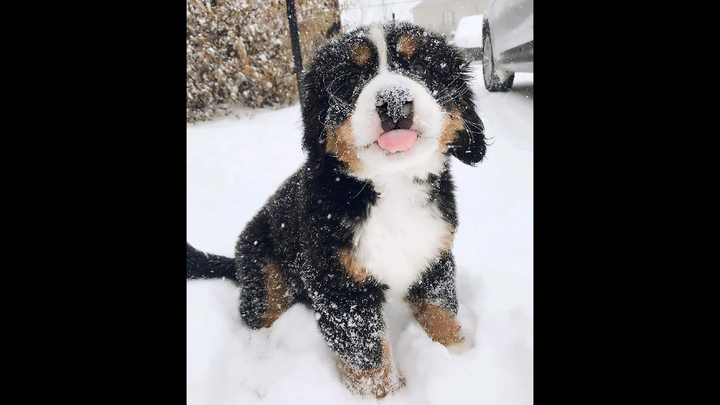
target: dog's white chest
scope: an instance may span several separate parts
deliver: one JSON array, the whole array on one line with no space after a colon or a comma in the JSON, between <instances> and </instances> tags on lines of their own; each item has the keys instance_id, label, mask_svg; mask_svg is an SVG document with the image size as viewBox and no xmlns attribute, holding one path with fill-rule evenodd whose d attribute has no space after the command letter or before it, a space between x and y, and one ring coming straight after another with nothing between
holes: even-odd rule
<instances>
[{"instance_id":1,"label":"dog's white chest","mask_svg":"<svg viewBox=\"0 0 720 405\"><path fill-rule=\"evenodd\" d=\"M428 202L428 185L417 184L406 178L392 178L375 184L380 197L376 205L372 207L367 220L357 229L354 239L355 255L367 272L380 282L388 285L393 294L404 294L409 287L438 255L447 238L449 230L448 225L443 219L435 204Z\"/></svg>"}]
</instances>

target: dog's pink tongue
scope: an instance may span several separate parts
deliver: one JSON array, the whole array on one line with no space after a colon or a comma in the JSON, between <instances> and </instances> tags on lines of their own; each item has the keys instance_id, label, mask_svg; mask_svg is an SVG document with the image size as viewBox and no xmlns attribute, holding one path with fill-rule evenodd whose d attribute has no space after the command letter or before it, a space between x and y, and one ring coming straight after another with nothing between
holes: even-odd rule
<instances>
[{"instance_id":1,"label":"dog's pink tongue","mask_svg":"<svg viewBox=\"0 0 720 405\"><path fill-rule=\"evenodd\" d=\"M380 147L392 153L400 151L406 151L413 145L417 138L417 134L415 131L403 129L393 130L380 135L378 139L378 143Z\"/></svg>"}]
</instances>

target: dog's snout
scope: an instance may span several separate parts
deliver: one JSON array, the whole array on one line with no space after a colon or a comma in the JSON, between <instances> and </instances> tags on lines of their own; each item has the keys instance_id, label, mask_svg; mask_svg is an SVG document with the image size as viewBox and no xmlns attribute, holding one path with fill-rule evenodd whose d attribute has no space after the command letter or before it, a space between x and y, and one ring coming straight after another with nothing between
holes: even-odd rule
<instances>
[{"instance_id":1,"label":"dog's snout","mask_svg":"<svg viewBox=\"0 0 720 405\"><path fill-rule=\"evenodd\" d=\"M377 93L376 100L376 109L381 121L382 128L386 132L395 129L410 129L413 119L413 97L409 90L403 87L395 86L390 86L382 89Z\"/></svg>"}]
</instances>

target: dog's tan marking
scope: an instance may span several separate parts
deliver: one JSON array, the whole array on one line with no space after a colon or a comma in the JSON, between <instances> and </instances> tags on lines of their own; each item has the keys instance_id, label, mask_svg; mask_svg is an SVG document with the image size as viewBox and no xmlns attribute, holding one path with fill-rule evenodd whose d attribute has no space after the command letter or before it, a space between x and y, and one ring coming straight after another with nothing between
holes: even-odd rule
<instances>
[{"instance_id":1,"label":"dog's tan marking","mask_svg":"<svg viewBox=\"0 0 720 405\"><path fill-rule=\"evenodd\" d=\"M340 261L342 265L350 276L355 282L361 282L365 280L369 275L369 274L365 269L359 262L354 255L349 249L342 249L340 252Z\"/></svg>"},{"instance_id":2,"label":"dog's tan marking","mask_svg":"<svg viewBox=\"0 0 720 405\"><path fill-rule=\"evenodd\" d=\"M418 48L419 42L419 38L413 36L407 35L403 35L398 41L396 46L396 50L399 54L408 58L414 55Z\"/></svg>"},{"instance_id":3,"label":"dog's tan marking","mask_svg":"<svg viewBox=\"0 0 720 405\"><path fill-rule=\"evenodd\" d=\"M440 253L443 253L450 252L452 248L454 240L454 236L456 229L452 227L448 227L447 232L443 237L441 242Z\"/></svg>"},{"instance_id":4,"label":"dog's tan marking","mask_svg":"<svg viewBox=\"0 0 720 405\"><path fill-rule=\"evenodd\" d=\"M269 262L263 269L266 276L267 308L259 324L260 328L270 327L289 306L289 300L287 294L287 285L281 273L278 265L273 262Z\"/></svg>"},{"instance_id":5,"label":"dog's tan marking","mask_svg":"<svg viewBox=\"0 0 720 405\"><path fill-rule=\"evenodd\" d=\"M454 108L452 113L446 113L442 132L441 130L440 145L440 149L443 154L448 150L449 145L457 138L457 132L465 128L461 119L461 114L458 108Z\"/></svg>"},{"instance_id":6,"label":"dog's tan marking","mask_svg":"<svg viewBox=\"0 0 720 405\"><path fill-rule=\"evenodd\" d=\"M330 128L328 137L326 141L326 152L333 154L340 160L347 164L350 171L355 172L361 168L361 162L357 154L357 149L354 144L354 139L350 122L350 118L347 118L338 126L334 128Z\"/></svg>"},{"instance_id":7,"label":"dog's tan marking","mask_svg":"<svg viewBox=\"0 0 720 405\"><path fill-rule=\"evenodd\" d=\"M360 66L364 66L369 60L371 56L371 52L369 48L365 45L361 44L355 48L351 51L351 56L352 60L356 65Z\"/></svg>"},{"instance_id":8,"label":"dog's tan marking","mask_svg":"<svg viewBox=\"0 0 720 405\"><path fill-rule=\"evenodd\" d=\"M377 368L369 370L362 370L348 364L342 360L339 361L339 366L344 382L352 392L361 395L373 395L379 399L384 398L389 393L397 391L406 385L405 379L394 366L391 353L389 339L386 335L383 339L382 358L382 362Z\"/></svg>"},{"instance_id":9,"label":"dog's tan marking","mask_svg":"<svg viewBox=\"0 0 720 405\"><path fill-rule=\"evenodd\" d=\"M421 301L412 303L411 306L415 317L431 339L446 346L462 343L464 339L462 335L461 328L455 317L446 309L422 299Z\"/></svg>"}]
</instances>

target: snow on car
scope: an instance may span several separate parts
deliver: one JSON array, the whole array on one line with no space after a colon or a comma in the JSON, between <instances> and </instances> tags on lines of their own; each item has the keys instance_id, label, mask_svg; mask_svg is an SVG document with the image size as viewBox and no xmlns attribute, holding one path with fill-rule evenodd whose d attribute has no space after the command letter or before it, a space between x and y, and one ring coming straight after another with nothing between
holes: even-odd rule
<instances>
[{"instance_id":1,"label":"snow on car","mask_svg":"<svg viewBox=\"0 0 720 405\"><path fill-rule=\"evenodd\" d=\"M465 49L470 59L475 60L479 60L481 57L481 50L483 41L482 34L483 14L468 16L464 17L458 22L458 26L455 32L454 41L454 45Z\"/></svg>"}]
</instances>

